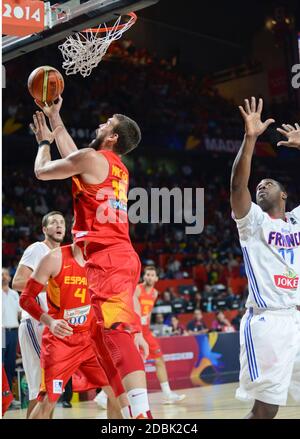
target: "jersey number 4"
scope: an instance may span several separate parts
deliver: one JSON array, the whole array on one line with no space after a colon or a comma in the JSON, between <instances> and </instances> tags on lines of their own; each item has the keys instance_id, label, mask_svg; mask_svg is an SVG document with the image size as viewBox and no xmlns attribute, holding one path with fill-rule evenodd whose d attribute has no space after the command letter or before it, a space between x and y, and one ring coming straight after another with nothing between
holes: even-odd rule
<instances>
[{"instance_id":1,"label":"jersey number 4","mask_svg":"<svg viewBox=\"0 0 300 439\"><path fill-rule=\"evenodd\" d=\"M82 304L85 303L86 292L86 288L77 288L77 289L74 294L74 297L80 298Z\"/></svg>"}]
</instances>

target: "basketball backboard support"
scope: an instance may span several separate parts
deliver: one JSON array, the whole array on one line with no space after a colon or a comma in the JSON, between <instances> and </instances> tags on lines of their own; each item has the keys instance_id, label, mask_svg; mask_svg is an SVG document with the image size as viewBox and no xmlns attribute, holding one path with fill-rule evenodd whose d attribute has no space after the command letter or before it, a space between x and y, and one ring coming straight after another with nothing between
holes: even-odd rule
<instances>
[{"instance_id":1,"label":"basketball backboard support","mask_svg":"<svg viewBox=\"0 0 300 439\"><path fill-rule=\"evenodd\" d=\"M70 0L60 4L58 0L58 4L50 6L50 2L46 3L46 13L45 30L41 32L22 37L10 36L4 36L2 39L2 61L3 63L42 47L62 40L69 35L82 31L83 29L97 26L101 23L116 19L118 16L134 11L134 12L152 5L160 0Z\"/></svg>"}]
</instances>

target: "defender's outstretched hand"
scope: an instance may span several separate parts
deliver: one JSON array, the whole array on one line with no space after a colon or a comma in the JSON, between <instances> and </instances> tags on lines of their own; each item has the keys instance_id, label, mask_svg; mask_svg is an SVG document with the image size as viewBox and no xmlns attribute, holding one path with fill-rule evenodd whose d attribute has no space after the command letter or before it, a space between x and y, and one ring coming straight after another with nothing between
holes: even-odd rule
<instances>
[{"instance_id":1,"label":"defender's outstretched hand","mask_svg":"<svg viewBox=\"0 0 300 439\"><path fill-rule=\"evenodd\" d=\"M281 141L277 143L277 146L285 146L300 149L300 127L298 123L295 123L295 128L291 125L287 124L282 124L283 129L277 127L277 131L281 133L283 135L289 140L285 141Z\"/></svg>"},{"instance_id":2,"label":"defender's outstretched hand","mask_svg":"<svg viewBox=\"0 0 300 439\"><path fill-rule=\"evenodd\" d=\"M50 104L49 106L46 102L44 103L37 100L35 100L36 105L41 109L48 118L53 117L59 114L62 104L63 100L60 94L57 102L52 102L51 106Z\"/></svg>"},{"instance_id":3,"label":"defender's outstretched hand","mask_svg":"<svg viewBox=\"0 0 300 439\"><path fill-rule=\"evenodd\" d=\"M255 97L251 97L251 104L248 99L245 99L245 103L244 107L239 105L239 109L243 118L245 122L245 132L247 136L257 137L263 133L267 129L269 125L276 121L273 119L268 119L264 122L262 122L261 117L263 106L263 100L260 98L257 105Z\"/></svg>"},{"instance_id":4,"label":"defender's outstretched hand","mask_svg":"<svg viewBox=\"0 0 300 439\"><path fill-rule=\"evenodd\" d=\"M52 132L48 127L43 112L37 111L33 116L33 125L31 122L30 126L31 130L32 130L36 137L37 142L39 143L43 140L50 141L48 142L52 143L58 131L62 129L62 128L63 127L59 126Z\"/></svg>"}]
</instances>

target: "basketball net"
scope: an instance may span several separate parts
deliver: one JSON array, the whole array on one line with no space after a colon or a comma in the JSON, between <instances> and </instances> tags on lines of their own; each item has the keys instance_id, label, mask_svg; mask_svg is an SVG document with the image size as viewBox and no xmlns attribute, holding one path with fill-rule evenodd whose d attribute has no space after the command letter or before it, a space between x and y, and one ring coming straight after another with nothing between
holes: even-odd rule
<instances>
[{"instance_id":1,"label":"basketball net","mask_svg":"<svg viewBox=\"0 0 300 439\"><path fill-rule=\"evenodd\" d=\"M128 21L122 24L121 23L122 15L117 19L113 26L108 27L105 23L100 24L98 28L88 29L70 36L66 39L64 43L58 46L64 59L62 66L65 71L66 75L70 75L79 73L84 77L89 76L94 68L98 65L106 53L108 48L112 42L122 37L123 33L129 29L136 21L137 17L135 13L132 12L127 15L130 17Z\"/></svg>"}]
</instances>

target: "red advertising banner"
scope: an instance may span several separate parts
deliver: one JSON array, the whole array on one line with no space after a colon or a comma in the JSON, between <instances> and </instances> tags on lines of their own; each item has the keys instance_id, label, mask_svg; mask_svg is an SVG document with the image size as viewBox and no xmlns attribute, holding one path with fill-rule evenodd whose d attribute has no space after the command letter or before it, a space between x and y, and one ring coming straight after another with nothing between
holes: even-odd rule
<instances>
[{"instance_id":1,"label":"red advertising banner","mask_svg":"<svg viewBox=\"0 0 300 439\"><path fill-rule=\"evenodd\" d=\"M172 389L179 389L188 388L196 386L204 386L229 382L234 382L238 380L239 368L239 333L224 333L212 332L206 335L163 337L157 338L163 351L170 383ZM160 390L160 386L156 376L156 372L154 362L150 360L146 364L147 381L148 389L152 391Z\"/></svg>"},{"instance_id":2,"label":"red advertising banner","mask_svg":"<svg viewBox=\"0 0 300 439\"><path fill-rule=\"evenodd\" d=\"M44 17L45 13L44 8L44 2L36 0L3 0L2 5L2 33L5 35L24 36L39 32L44 29Z\"/></svg>"}]
</instances>

